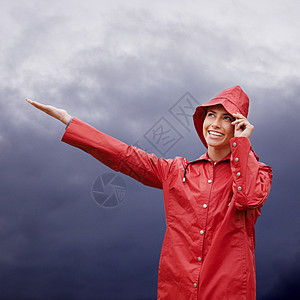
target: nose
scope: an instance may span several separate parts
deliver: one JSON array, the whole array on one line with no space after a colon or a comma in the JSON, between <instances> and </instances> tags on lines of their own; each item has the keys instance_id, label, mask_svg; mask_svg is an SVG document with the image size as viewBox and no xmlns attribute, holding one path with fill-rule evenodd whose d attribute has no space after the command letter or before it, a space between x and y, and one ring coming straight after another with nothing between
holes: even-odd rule
<instances>
[{"instance_id":1,"label":"nose","mask_svg":"<svg viewBox=\"0 0 300 300\"><path fill-rule=\"evenodd\" d=\"M220 119L219 118L215 118L212 124L210 125L215 128L220 128Z\"/></svg>"}]
</instances>

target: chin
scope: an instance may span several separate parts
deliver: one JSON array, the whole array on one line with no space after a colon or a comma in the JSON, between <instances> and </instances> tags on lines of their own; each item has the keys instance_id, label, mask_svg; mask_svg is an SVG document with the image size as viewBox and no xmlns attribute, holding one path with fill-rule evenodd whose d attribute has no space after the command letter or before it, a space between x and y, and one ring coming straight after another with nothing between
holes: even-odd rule
<instances>
[{"instance_id":1,"label":"chin","mask_svg":"<svg viewBox=\"0 0 300 300\"><path fill-rule=\"evenodd\" d=\"M207 142L208 147L218 148L222 149L223 147L224 149L230 147L230 142L227 143L223 141L214 141L206 140L206 144Z\"/></svg>"},{"instance_id":2,"label":"chin","mask_svg":"<svg viewBox=\"0 0 300 300\"><path fill-rule=\"evenodd\" d=\"M209 139L207 139L206 142L208 146L212 146L214 147L221 146L223 145L224 147L224 141L217 141Z\"/></svg>"},{"instance_id":3,"label":"chin","mask_svg":"<svg viewBox=\"0 0 300 300\"><path fill-rule=\"evenodd\" d=\"M214 143L207 143L208 147L217 148L224 148L227 146L224 147L224 145L222 145Z\"/></svg>"}]
</instances>

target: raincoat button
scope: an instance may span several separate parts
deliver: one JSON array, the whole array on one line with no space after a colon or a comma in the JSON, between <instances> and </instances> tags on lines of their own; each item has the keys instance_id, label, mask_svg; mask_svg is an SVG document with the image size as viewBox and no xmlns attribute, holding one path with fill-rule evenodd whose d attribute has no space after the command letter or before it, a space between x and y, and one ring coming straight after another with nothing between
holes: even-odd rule
<instances>
[{"instance_id":1,"label":"raincoat button","mask_svg":"<svg viewBox=\"0 0 300 300\"><path fill-rule=\"evenodd\" d=\"M200 230L200 234L203 235L204 233L204 231L202 230Z\"/></svg>"},{"instance_id":2,"label":"raincoat button","mask_svg":"<svg viewBox=\"0 0 300 300\"><path fill-rule=\"evenodd\" d=\"M238 162L239 160L239 158L235 158L235 161Z\"/></svg>"},{"instance_id":3,"label":"raincoat button","mask_svg":"<svg viewBox=\"0 0 300 300\"><path fill-rule=\"evenodd\" d=\"M238 177L241 175L239 171L237 174Z\"/></svg>"},{"instance_id":4,"label":"raincoat button","mask_svg":"<svg viewBox=\"0 0 300 300\"><path fill-rule=\"evenodd\" d=\"M207 204L203 204L203 208L207 208Z\"/></svg>"},{"instance_id":5,"label":"raincoat button","mask_svg":"<svg viewBox=\"0 0 300 300\"><path fill-rule=\"evenodd\" d=\"M210 179L209 178L208 183L211 183L213 181Z\"/></svg>"},{"instance_id":6,"label":"raincoat button","mask_svg":"<svg viewBox=\"0 0 300 300\"><path fill-rule=\"evenodd\" d=\"M194 283L194 287L197 287L197 283Z\"/></svg>"},{"instance_id":7,"label":"raincoat button","mask_svg":"<svg viewBox=\"0 0 300 300\"><path fill-rule=\"evenodd\" d=\"M242 189L241 185L240 187L239 185L238 190L241 191Z\"/></svg>"},{"instance_id":8,"label":"raincoat button","mask_svg":"<svg viewBox=\"0 0 300 300\"><path fill-rule=\"evenodd\" d=\"M236 142L234 142L233 145L235 148L237 146Z\"/></svg>"},{"instance_id":9,"label":"raincoat button","mask_svg":"<svg viewBox=\"0 0 300 300\"><path fill-rule=\"evenodd\" d=\"M201 261L201 257L198 257L198 261L200 262Z\"/></svg>"}]
</instances>

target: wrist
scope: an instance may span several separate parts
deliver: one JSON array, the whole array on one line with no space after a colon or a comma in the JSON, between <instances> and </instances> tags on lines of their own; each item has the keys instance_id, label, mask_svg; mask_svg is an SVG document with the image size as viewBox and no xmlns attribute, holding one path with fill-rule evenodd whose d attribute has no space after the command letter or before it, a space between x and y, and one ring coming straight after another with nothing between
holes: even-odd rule
<instances>
[{"instance_id":1,"label":"wrist","mask_svg":"<svg viewBox=\"0 0 300 300\"><path fill-rule=\"evenodd\" d=\"M65 124L65 125L69 123L72 117L71 116L67 114L67 115L64 116L59 120Z\"/></svg>"},{"instance_id":2,"label":"wrist","mask_svg":"<svg viewBox=\"0 0 300 300\"><path fill-rule=\"evenodd\" d=\"M65 127L65 131L66 130L71 122L73 118L72 116L66 125Z\"/></svg>"}]
</instances>

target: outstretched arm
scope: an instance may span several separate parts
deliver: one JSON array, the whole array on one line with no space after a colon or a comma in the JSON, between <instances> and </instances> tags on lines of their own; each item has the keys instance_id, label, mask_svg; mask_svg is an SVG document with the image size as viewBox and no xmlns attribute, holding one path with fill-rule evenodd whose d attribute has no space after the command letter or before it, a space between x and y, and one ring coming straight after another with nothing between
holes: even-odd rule
<instances>
[{"instance_id":1,"label":"outstretched arm","mask_svg":"<svg viewBox=\"0 0 300 300\"><path fill-rule=\"evenodd\" d=\"M63 123L66 124L71 120L71 116L65 110L61 109L59 109L50 105L45 105L35 101L29 100L31 99L26 99L26 101L35 107L49 115L57 119Z\"/></svg>"},{"instance_id":2,"label":"outstretched arm","mask_svg":"<svg viewBox=\"0 0 300 300\"><path fill-rule=\"evenodd\" d=\"M167 176L172 164L172 160L166 160L162 158L158 158L153 154L149 154L138 148L124 144L124 143L99 131L87 124L75 118L72 118L65 110L59 109L49 105L44 105L26 98L26 101L47 114L59 120L65 124L68 124L70 120L72 120L65 132L62 141L79 148L90 154L107 166L114 170L119 171L143 183L143 184L157 188L162 188L162 182Z\"/></svg>"},{"instance_id":3,"label":"outstretched arm","mask_svg":"<svg viewBox=\"0 0 300 300\"><path fill-rule=\"evenodd\" d=\"M158 158L153 154L149 154L142 150L131 145L128 145L100 131L80 120L74 117L64 133L61 141L78 148L88 153L101 162L113 170L120 172L133 178L148 186L162 189L163 183L168 176L173 165L173 159Z\"/></svg>"}]
</instances>

